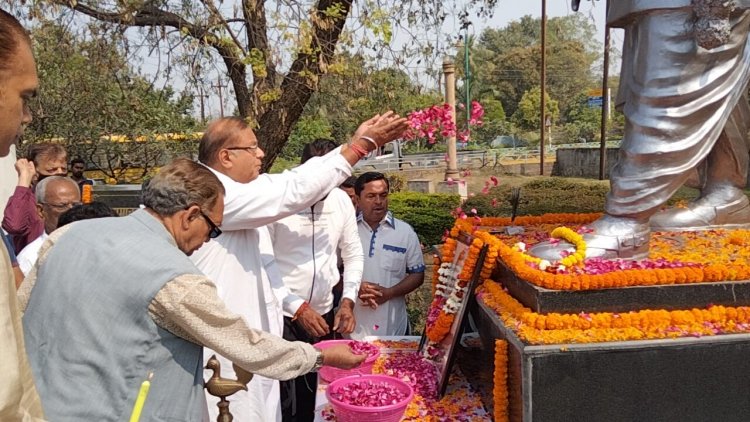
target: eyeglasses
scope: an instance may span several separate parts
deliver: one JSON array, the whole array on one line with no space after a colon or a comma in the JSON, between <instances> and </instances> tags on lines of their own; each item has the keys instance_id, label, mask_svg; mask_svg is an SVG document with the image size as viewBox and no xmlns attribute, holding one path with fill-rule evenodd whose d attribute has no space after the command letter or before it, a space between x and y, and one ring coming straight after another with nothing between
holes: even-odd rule
<instances>
[{"instance_id":1,"label":"eyeglasses","mask_svg":"<svg viewBox=\"0 0 750 422\"><path fill-rule=\"evenodd\" d=\"M199 210L200 213L209 225L211 229L208 235L210 239L214 239L221 235L222 233L221 229L201 210Z\"/></svg>"},{"instance_id":2,"label":"eyeglasses","mask_svg":"<svg viewBox=\"0 0 750 422\"><path fill-rule=\"evenodd\" d=\"M253 146L239 147L230 147L224 148L227 150L243 150L250 153L254 153L258 148L260 144L257 144Z\"/></svg>"},{"instance_id":3,"label":"eyeglasses","mask_svg":"<svg viewBox=\"0 0 750 422\"><path fill-rule=\"evenodd\" d=\"M42 202L42 204L47 205L58 210L67 210L75 206L82 205L82 202L75 202L59 203L55 204L55 203Z\"/></svg>"}]
</instances>

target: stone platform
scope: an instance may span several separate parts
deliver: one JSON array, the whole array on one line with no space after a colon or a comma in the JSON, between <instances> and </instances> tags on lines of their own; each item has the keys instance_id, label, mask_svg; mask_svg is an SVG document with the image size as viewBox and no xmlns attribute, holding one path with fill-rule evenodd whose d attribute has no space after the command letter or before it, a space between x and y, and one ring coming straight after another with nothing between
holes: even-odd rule
<instances>
[{"instance_id":1,"label":"stone platform","mask_svg":"<svg viewBox=\"0 0 750 422\"><path fill-rule=\"evenodd\" d=\"M535 346L524 343L480 300L471 310L483 343L483 351L471 357L483 360L483 374L493 370L494 339L506 339L509 345L508 376L510 421L545 422L551 421L600 422L666 421L695 422L717 421L728 422L750 421L750 334L640 341ZM485 399L492 397L492 383L482 382L477 386ZM486 400L488 409L492 408L491 400Z\"/></svg>"},{"instance_id":2,"label":"stone platform","mask_svg":"<svg viewBox=\"0 0 750 422\"><path fill-rule=\"evenodd\" d=\"M617 312L636 311L646 309L665 309L670 310L679 309L706 308L709 304L731 306L750 306L750 281L681 284L671 285L641 286L580 291L552 290L540 287L520 279L501 262L499 262L492 279L500 281L513 297L534 312L546 314L551 312L564 313L595 312Z\"/></svg>"}]
</instances>

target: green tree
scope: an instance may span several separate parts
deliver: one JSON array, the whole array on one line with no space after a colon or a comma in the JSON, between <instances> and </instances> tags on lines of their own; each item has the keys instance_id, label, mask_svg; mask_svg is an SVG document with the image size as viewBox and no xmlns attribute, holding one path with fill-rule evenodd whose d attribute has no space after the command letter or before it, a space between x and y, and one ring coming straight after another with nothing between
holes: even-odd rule
<instances>
[{"instance_id":1,"label":"green tree","mask_svg":"<svg viewBox=\"0 0 750 422\"><path fill-rule=\"evenodd\" d=\"M540 127L541 89L537 86L524 93L513 116L514 122L523 128L531 130ZM549 93L545 93L545 114L554 122L558 120L559 116L559 109L557 101L551 99Z\"/></svg>"},{"instance_id":2,"label":"green tree","mask_svg":"<svg viewBox=\"0 0 750 422\"><path fill-rule=\"evenodd\" d=\"M34 50L37 60L42 90L31 106L34 118L26 133L26 139L32 142L49 139L57 139L65 143L70 156L81 156L97 167L108 177L120 179L129 168L139 170L129 172L134 179L141 177L173 156L189 154L195 149L195 142L183 142L183 138L175 137L170 141L155 138L155 134L192 132L196 123L189 115L193 99L188 95L176 95L172 88L156 89L131 69L126 58L119 54L115 44L120 41L115 37L105 40L83 40L76 38L67 28L45 21L33 30ZM140 142L114 142L103 137L116 134L119 140L140 138Z\"/></svg>"},{"instance_id":3,"label":"green tree","mask_svg":"<svg viewBox=\"0 0 750 422\"><path fill-rule=\"evenodd\" d=\"M492 92L493 97L501 101L506 113L511 116L515 113L523 94L539 84L541 63L540 34L541 23L539 18L525 17L510 23L505 28L484 30L471 53L475 67L472 71L473 75L473 83L480 91ZM601 58L601 46L596 40L596 26L581 14L573 14L563 17L556 17L548 20L547 31L546 68L547 90L552 97L558 99L560 109L563 114L573 105L576 97L581 92L600 83L593 77L592 66Z\"/></svg>"},{"instance_id":4,"label":"green tree","mask_svg":"<svg viewBox=\"0 0 750 422\"><path fill-rule=\"evenodd\" d=\"M339 67L337 71L329 73L322 78L319 91L314 94L305 109L304 116L324 116L331 126L333 138L342 143L356 128L360 122L381 111L386 107L402 115L407 113L442 101L440 95L434 92L426 91L414 83L408 75L401 70L393 68L377 69L367 63L366 59L360 55L341 55L338 60Z\"/></svg>"},{"instance_id":5,"label":"green tree","mask_svg":"<svg viewBox=\"0 0 750 422\"><path fill-rule=\"evenodd\" d=\"M331 127L328 120L318 115L304 115L296 123L287 143L282 151L281 157L291 161L295 161L299 162L304 146L309 143L317 139L333 139Z\"/></svg>"},{"instance_id":6,"label":"green tree","mask_svg":"<svg viewBox=\"0 0 750 422\"><path fill-rule=\"evenodd\" d=\"M581 93L576 98L575 105L568 110L568 114L565 125L563 127L563 131L565 138L565 142L571 143L600 141L601 135L601 107L589 107L587 93Z\"/></svg>"},{"instance_id":7,"label":"green tree","mask_svg":"<svg viewBox=\"0 0 750 422\"><path fill-rule=\"evenodd\" d=\"M186 73L199 78L202 73L218 64L223 66L222 72L229 79L239 115L257 125L257 135L266 154L263 167L268 168L281 151L297 120L301 117L307 103L319 88L321 77L330 71L339 46L352 51L363 50L372 51L376 59L388 54L395 25L402 24L412 29L417 26L431 33L439 29L457 1L422 0L385 2L367 1L353 8L354 0L294 0L279 2L248 0L219 4L211 0L155 1L133 0L104 1L98 0L30 0L26 2L8 2L16 9L24 9L32 17L51 15L58 20L66 8L99 22L110 31L106 35L127 31L133 38L130 47L140 45L147 49L165 52L165 65L180 64L185 66ZM434 55L436 49L431 41L420 42L416 35L406 54ZM467 11L475 11L480 15L489 15L497 0L475 0L466 5ZM354 21L350 31L344 31L349 20ZM393 61L401 64L403 56ZM379 111L387 107L382 103Z\"/></svg>"}]
</instances>

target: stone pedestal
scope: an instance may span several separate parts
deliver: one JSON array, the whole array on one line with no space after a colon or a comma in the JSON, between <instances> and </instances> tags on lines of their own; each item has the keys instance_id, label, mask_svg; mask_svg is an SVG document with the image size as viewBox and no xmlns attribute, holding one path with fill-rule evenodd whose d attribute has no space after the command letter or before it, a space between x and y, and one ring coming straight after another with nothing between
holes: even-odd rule
<instances>
[{"instance_id":1,"label":"stone pedestal","mask_svg":"<svg viewBox=\"0 0 750 422\"><path fill-rule=\"evenodd\" d=\"M724 422L747 421L750 417L750 358L750 334L657 340L536 346L525 344L489 308L479 302L472 312L479 329L485 351L494 350L494 340L501 337L509 343L508 376L511 421L536 422L558 421L595 422L671 421L692 422L720 421ZM493 369L492 353L478 354L485 359L485 372ZM491 397L491 392L484 391L482 397ZM478 388L492 388L485 383Z\"/></svg>"},{"instance_id":2,"label":"stone pedestal","mask_svg":"<svg viewBox=\"0 0 750 422\"><path fill-rule=\"evenodd\" d=\"M750 306L750 282L746 281L643 286L589 290L583 291L553 290L542 288L518 278L500 262L492 278L502 282L514 298L535 312L544 314L552 312L565 313L594 312L623 312L647 309L666 309L670 310L681 309L704 308L711 304L729 306Z\"/></svg>"},{"instance_id":3,"label":"stone pedestal","mask_svg":"<svg viewBox=\"0 0 750 422\"><path fill-rule=\"evenodd\" d=\"M435 191L434 184L432 180L428 179L414 179L407 181L407 190L416 192L425 193L434 193Z\"/></svg>"},{"instance_id":4,"label":"stone pedestal","mask_svg":"<svg viewBox=\"0 0 750 422\"><path fill-rule=\"evenodd\" d=\"M466 181L456 180L451 182L444 181L437 184L436 189L436 193L457 194L461 196L462 200L466 200L468 197L468 193Z\"/></svg>"}]
</instances>

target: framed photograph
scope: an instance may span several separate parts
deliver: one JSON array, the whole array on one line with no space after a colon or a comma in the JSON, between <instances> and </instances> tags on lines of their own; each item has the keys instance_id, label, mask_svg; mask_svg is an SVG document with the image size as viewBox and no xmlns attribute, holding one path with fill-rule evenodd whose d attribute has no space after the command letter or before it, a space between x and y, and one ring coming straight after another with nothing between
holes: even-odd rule
<instances>
[{"instance_id":1,"label":"framed photograph","mask_svg":"<svg viewBox=\"0 0 750 422\"><path fill-rule=\"evenodd\" d=\"M441 398L445 394L455 357L455 350L459 343L466 323L465 319L470 305L474 298L474 291L477 286L488 248L485 244L480 248L472 246L473 238L465 233L460 233L456 240L452 263L441 263L440 278L434 299L428 314L428 322L425 327L420 343L419 353L431 360L435 363L439 377L438 384L438 391ZM467 265L470 271L467 278ZM445 324L442 328L435 326Z\"/></svg>"}]
</instances>

